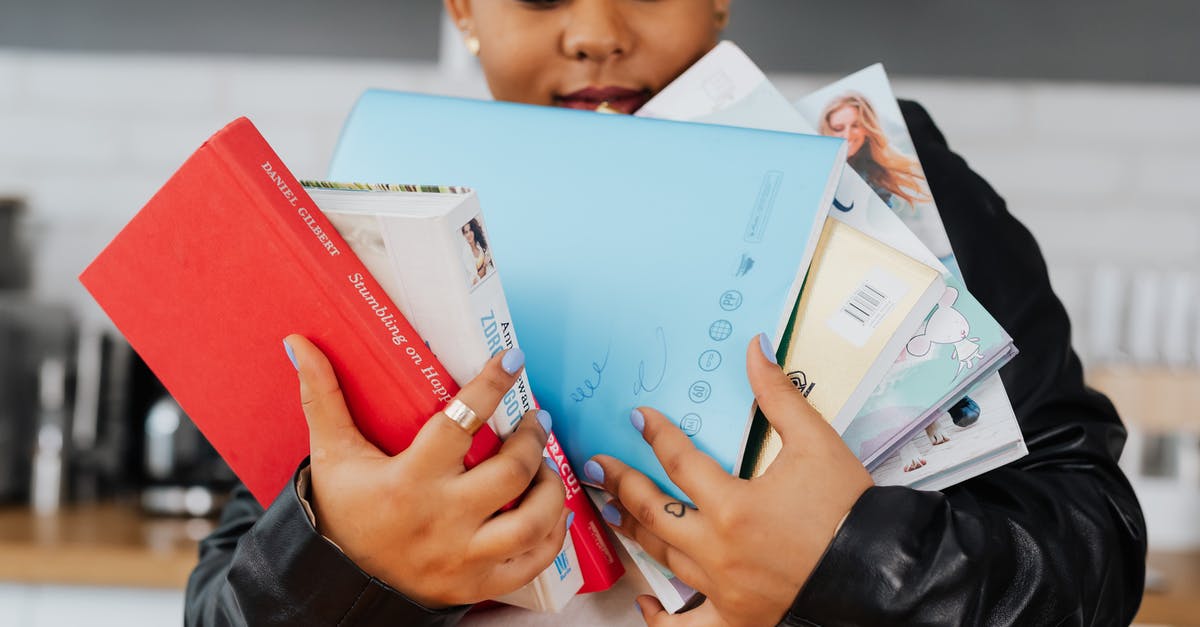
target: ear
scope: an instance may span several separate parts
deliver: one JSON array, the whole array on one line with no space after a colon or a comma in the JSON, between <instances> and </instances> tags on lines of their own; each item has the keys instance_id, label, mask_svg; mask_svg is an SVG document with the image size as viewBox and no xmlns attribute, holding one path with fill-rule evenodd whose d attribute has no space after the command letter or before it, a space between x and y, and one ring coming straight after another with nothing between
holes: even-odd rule
<instances>
[{"instance_id":1,"label":"ear","mask_svg":"<svg viewBox=\"0 0 1200 627\"><path fill-rule=\"evenodd\" d=\"M943 307L949 308L956 302L958 295L958 290L953 287L947 286L944 293L940 299L938 304Z\"/></svg>"},{"instance_id":2,"label":"ear","mask_svg":"<svg viewBox=\"0 0 1200 627\"><path fill-rule=\"evenodd\" d=\"M473 14L470 0L444 0L444 6L453 23L461 31L469 31L473 26Z\"/></svg>"},{"instance_id":3,"label":"ear","mask_svg":"<svg viewBox=\"0 0 1200 627\"><path fill-rule=\"evenodd\" d=\"M714 15L716 19L716 26L717 30L724 30L729 21L729 16L731 0L714 0L713 5Z\"/></svg>"}]
</instances>

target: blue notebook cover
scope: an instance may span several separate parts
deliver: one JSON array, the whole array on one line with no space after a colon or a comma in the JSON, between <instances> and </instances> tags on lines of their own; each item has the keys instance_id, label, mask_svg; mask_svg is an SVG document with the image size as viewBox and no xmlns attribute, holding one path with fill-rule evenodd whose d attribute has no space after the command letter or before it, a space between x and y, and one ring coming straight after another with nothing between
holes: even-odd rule
<instances>
[{"instance_id":1,"label":"blue notebook cover","mask_svg":"<svg viewBox=\"0 0 1200 627\"><path fill-rule=\"evenodd\" d=\"M596 453L612 454L645 473L676 498L687 498L669 480L651 450L629 423L629 412L638 405L654 406L672 419L731 474L738 470L755 405L745 374L746 343L761 331L778 342L796 299L845 159L842 140L794 134L644 119L544 107L371 90L360 99L345 126L330 170L330 180L454 184L476 189L487 220L494 259L504 275L507 299L527 362L527 372L538 402L553 414L555 432L576 469Z\"/></svg>"}]
</instances>

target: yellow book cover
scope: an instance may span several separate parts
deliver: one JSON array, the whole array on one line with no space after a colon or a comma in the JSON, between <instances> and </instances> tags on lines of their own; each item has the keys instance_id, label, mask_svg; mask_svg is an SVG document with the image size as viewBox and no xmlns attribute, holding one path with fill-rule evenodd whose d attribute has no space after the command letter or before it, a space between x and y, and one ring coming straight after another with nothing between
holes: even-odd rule
<instances>
[{"instance_id":1,"label":"yellow book cover","mask_svg":"<svg viewBox=\"0 0 1200 627\"><path fill-rule=\"evenodd\" d=\"M779 351L782 365L794 384L839 433L844 430L894 362L905 343L933 307L945 286L939 271L837 220L827 219L818 242L811 267ZM778 454L782 442L760 414L752 427L746 458L754 477L760 474Z\"/></svg>"}]
</instances>

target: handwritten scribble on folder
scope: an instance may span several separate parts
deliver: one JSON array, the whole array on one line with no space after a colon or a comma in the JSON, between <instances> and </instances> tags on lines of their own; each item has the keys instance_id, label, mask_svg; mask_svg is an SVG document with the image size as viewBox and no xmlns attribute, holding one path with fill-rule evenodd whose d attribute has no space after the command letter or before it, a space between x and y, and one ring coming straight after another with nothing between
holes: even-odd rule
<instances>
[{"instance_id":1,"label":"handwritten scribble on folder","mask_svg":"<svg viewBox=\"0 0 1200 627\"><path fill-rule=\"evenodd\" d=\"M496 263L503 268L510 307L527 358L529 378L540 403L555 415L555 428L573 464L580 465L597 453L615 455L646 473L668 492L686 498L670 481L627 417L634 406L649 405L664 411L731 474L738 468L754 403L745 375L745 346L760 331L778 341L795 301L845 158L841 140L783 133L632 118L550 108L370 90L361 98L346 124L329 175L336 180L459 184L476 189L488 220Z\"/></svg>"}]
</instances>

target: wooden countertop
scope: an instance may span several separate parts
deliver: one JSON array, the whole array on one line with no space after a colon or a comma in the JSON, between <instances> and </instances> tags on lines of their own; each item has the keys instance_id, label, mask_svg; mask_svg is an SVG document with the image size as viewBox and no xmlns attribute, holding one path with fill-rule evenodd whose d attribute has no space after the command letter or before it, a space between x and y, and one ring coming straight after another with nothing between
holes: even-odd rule
<instances>
[{"instance_id":1,"label":"wooden countertop","mask_svg":"<svg viewBox=\"0 0 1200 627\"><path fill-rule=\"evenodd\" d=\"M197 558L197 542L211 531L213 523L207 520L186 520L145 516L132 506L107 504L70 507L53 516L39 517L22 507L0 508L0 582L20 583L140 587L183 589ZM1162 589L1145 594L1136 622L1157 625L1200 625L1200 552L1186 553L1152 553L1147 562L1162 575Z\"/></svg>"},{"instance_id":2,"label":"wooden countertop","mask_svg":"<svg viewBox=\"0 0 1200 627\"><path fill-rule=\"evenodd\" d=\"M214 525L211 521L147 517L131 505L107 504L69 507L52 516L36 516L26 507L9 507L0 509L0 582L139 587L183 589L197 558L197 542L209 533Z\"/></svg>"},{"instance_id":3,"label":"wooden countertop","mask_svg":"<svg viewBox=\"0 0 1200 627\"><path fill-rule=\"evenodd\" d=\"M1161 574L1161 587L1152 579L1148 582L1152 588L1147 590L1135 622L1150 625L1168 625L1193 626L1200 625L1200 551L1184 553L1150 553L1147 566Z\"/></svg>"}]
</instances>

